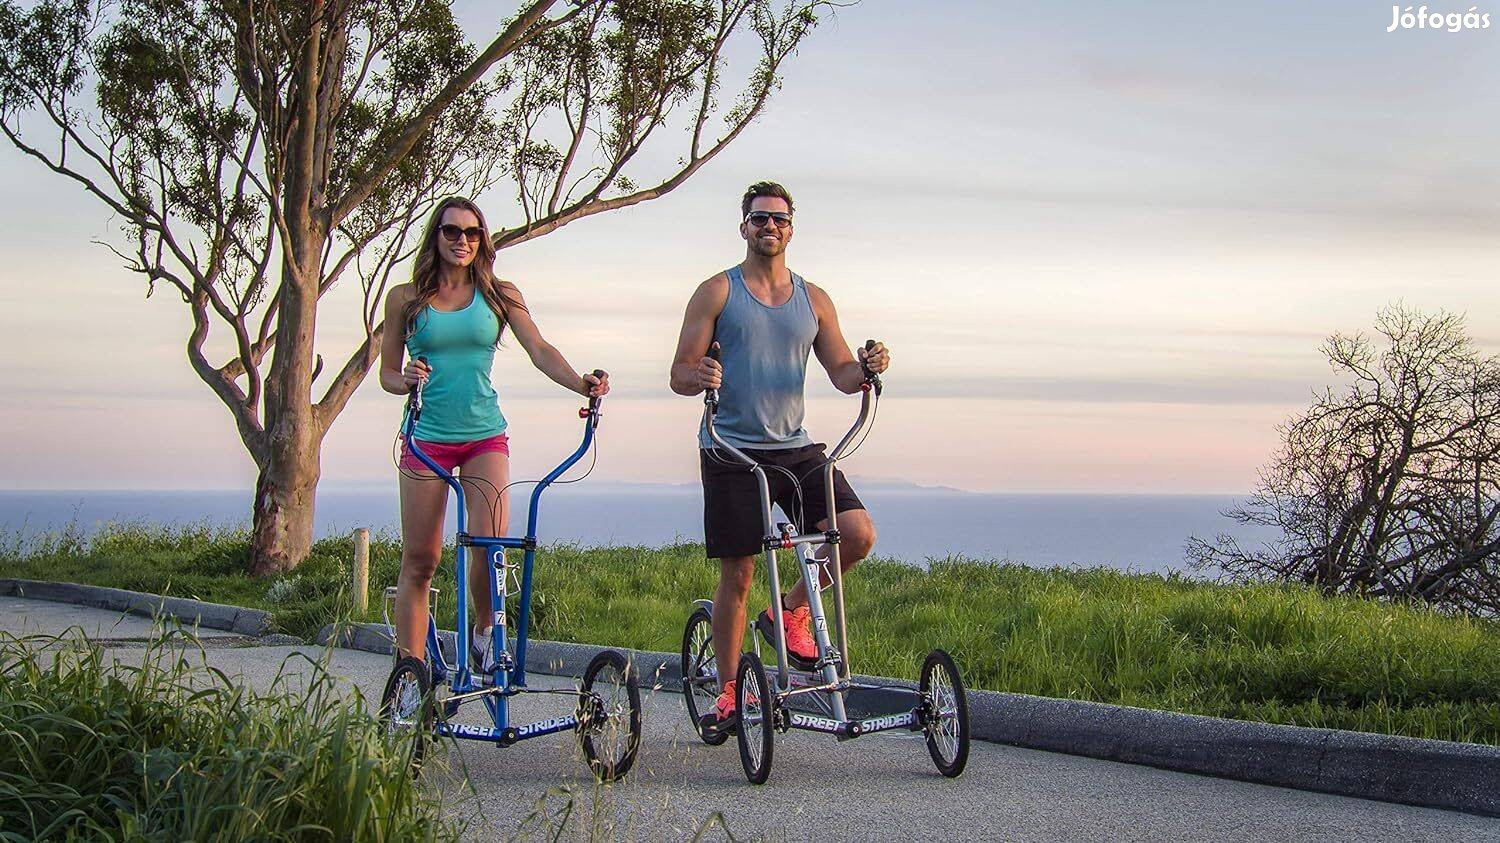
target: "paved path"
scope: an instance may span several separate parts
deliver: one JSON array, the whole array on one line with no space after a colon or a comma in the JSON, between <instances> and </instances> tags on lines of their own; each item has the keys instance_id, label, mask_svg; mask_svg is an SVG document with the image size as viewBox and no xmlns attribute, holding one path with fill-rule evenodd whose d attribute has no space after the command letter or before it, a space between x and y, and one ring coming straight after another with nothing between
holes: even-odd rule
<instances>
[{"instance_id":1,"label":"paved path","mask_svg":"<svg viewBox=\"0 0 1500 843\"><path fill-rule=\"evenodd\" d=\"M152 620L147 617L71 604L28 599L10 596L0 596L0 631L16 636L35 635L58 635L76 627L92 640L137 639L149 635L153 626ZM228 640L242 638L235 633L216 629L203 628L195 630L200 638Z\"/></svg>"},{"instance_id":2,"label":"paved path","mask_svg":"<svg viewBox=\"0 0 1500 843\"><path fill-rule=\"evenodd\" d=\"M596 823L600 838L686 839L718 813L736 838L868 840L893 838L963 840L1500 840L1499 819L1279 788L976 742L963 777L948 781L935 773L920 736L909 734L874 735L846 743L806 732L777 736L775 765L769 783L757 788L745 783L733 740L718 748L703 746L690 731L679 694L658 692L646 695L646 731L641 755L628 781L608 788L595 786L570 735L549 736L506 749L468 741L446 755L450 777L435 776L447 794L456 816L468 819L474 839L494 839L514 832L530 816L533 827L543 822L539 800L553 816L573 802L571 836L584 831L576 825L581 816ZM312 647L238 647L224 639L204 651L208 662L256 686L267 687L279 670L306 673L310 661L325 660L333 673L371 700L378 696L390 665L390 658L362 652ZM104 639L122 662L139 652L125 639L145 634L149 624L102 610L5 597L0 600L0 631L58 632L75 624ZM512 705L513 721L527 722L568 713L573 705L566 696L521 696ZM533 687L568 688L573 680L534 675ZM475 704L460 712L459 721L481 723L484 711ZM724 838L717 828L706 839Z\"/></svg>"}]
</instances>

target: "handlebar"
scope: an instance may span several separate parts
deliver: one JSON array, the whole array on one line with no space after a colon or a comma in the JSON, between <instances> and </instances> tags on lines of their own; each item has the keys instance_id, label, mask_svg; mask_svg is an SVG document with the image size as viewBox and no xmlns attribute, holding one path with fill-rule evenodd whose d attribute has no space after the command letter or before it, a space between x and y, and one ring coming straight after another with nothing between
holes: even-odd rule
<instances>
[{"instance_id":1,"label":"handlebar","mask_svg":"<svg viewBox=\"0 0 1500 843\"><path fill-rule=\"evenodd\" d=\"M861 411L853 426L830 452L828 459L836 462L859 433L870 422L872 407L877 403L882 391L882 383L879 375L873 372L861 361L865 376L862 392ZM720 437L714 424L718 403L718 390L710 389L705 391L705 426L710 438L718 449L723 450L748 467L756 465L756 461ZM719 361L720 349L717 343L711 343L707 356L711 359ZM872 350L876 342L870 338L864 346L867 351Z\"/></svg>"},{"instance_id":2,"label":"handlebar","mask_svg":"<svg viewBox=\"0 0 1500 843\"><path fill-rule=\"evenodd\" d=\"M455 477L435 462L422 449L415 437L416 423L420 416L422 404L422 390L426 381L419 380L409 393L409 412L401 433L402 442L424 465L452 488L458 496L461 531L464 518L464 490ZM586 421L581 445L533 488L529 533L534 536L536 512L536 501L541 492L584 455L593 442L594 432L600 418L599 407L603 398L591 396L587 407L579 410L579 417ZM595 377L601 377L605 374L603 370L594 370ZM426 357L418 357L419 362L427 363Z\"/></svg>"}]
</instances>

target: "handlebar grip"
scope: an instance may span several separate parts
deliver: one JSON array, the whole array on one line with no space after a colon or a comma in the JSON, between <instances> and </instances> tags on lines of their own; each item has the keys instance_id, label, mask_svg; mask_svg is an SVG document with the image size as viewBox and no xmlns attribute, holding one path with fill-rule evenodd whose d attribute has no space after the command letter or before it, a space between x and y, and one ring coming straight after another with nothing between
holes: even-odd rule
<instances>
[{"instance_id":1,"label":"handlebar grip","mask_svg":"<svg viewBox=\"0 0 1500 843\"><path fill-rule=\"evenodd\" d=\"M416 384L411 387L409 391L409 399L408 404L411 417L414 421L419 418L422 411L422 391L424 384L424 380L419 378ZM430 366L425 356L417 356L416 361Z\"/></svg>"},{"instance_id":2,"label":"handlebar grip","mask_svg":"<svg viewBox=\"0 0 1500 843\"><path fill-rule=\"evenodd\" d=\"M704 394L709 416L711 417L717 415L718 401L718 389L707 389ZM721 353L721 347L717 341L711 341L710 345L706 353L707 357L717 363L720 361Z\"/></svg>"},{"instance_id":3,"label":"handlebar grip","mask_svg":"<svg viewBox=\"0 0 1500 843\"><path fill-rule=\"evenodd\" d=\"M861 366L865 375L866 383L873 387L877 396L881 393L883 386L879 375L870 369L867 361L861 361ZM873 351L877 341L871 339L867 339L864 348L867 353Z\"/></svg>"},{"instance_id":4,"label":"handlebar grip","mask_svg":"<svg viewBox=\"0 0 1500 843\"><path fill-rule=\"evenodd\" d=\"M589 396L588 409L591 411L597 410L602 397L593 396ZM603 369L595 369L591 374L595 377L603 379L607 374Z\"/></svg>"},{"instance_id":5,"label":"handlebar grip","mask_svg":"<svg viewBox=\"0 0 1500 843\"><path fill-rule=\"evenodd\" d=\"M413 385L409 391L412 395L418 395L422 387L423 382L420 378L417 384ZM415 358L416 362L419 362L430 367L427 357L424 355Z\"/></svg>"}]
</instances>

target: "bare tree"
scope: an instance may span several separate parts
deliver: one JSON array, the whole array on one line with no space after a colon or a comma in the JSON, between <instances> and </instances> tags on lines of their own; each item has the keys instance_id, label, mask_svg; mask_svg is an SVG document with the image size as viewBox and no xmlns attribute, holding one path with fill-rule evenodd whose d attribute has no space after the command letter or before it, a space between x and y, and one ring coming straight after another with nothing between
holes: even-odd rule
<instances>
[{"instance_id":1,"label":"bare tree","mask_svg":"<svg viewBox=\"0 0 1500 843\"><path fill-rule=\"evenodd\" d=\"M1397 305L1378 315L1375 341L1363 334L1331 336L1323 353L1348 386L1325 391L1308 410L1280 427L1282 447L1262 473L1258 489L1243 505L1224 513L1236 522L1278 528L1282 538L1256 550L1245 550L1231 536L1189 540L1188 555L1200 569L1217 569L1231 578L1304 582L1325 591L1428 603L1451 610L1493 615L1500 612L1500 419L1500 359L1479 354L1466 334L1462 317L1444 313L1428 315Z\"/></svg>"},{"instance_id":2,"label":"bare tree","mask_svg":"<svg viewBox=\"0 0 1500 843\"><path fill-rule=\"evenodd\" d=\"M321 442L379 355L382 299L394 266L412 253L411 229L445 194L478 192L508 182L517 192L520 218L494 235L500 248L545 235L583 217L657 198L677 187L733 141L764 109L783 67L814 26L827 1L758 0L527 0L480 50L469 44L443 0L0 0L0 130L14 146L107 206L127 235L114 249L152 289L167 284L193 314L186 355L194 371L228 409L259 472L253 510L252 572L262 575L295 567L310 550ZM324 366L313 345L319 299L339 281L352 275L361 284L363 340L314 394ZM640 184L627 165L667 125L683 139L677 166ZM750 55L749 69L729 77L731 51Z\"/></svg>"}]
</instances>

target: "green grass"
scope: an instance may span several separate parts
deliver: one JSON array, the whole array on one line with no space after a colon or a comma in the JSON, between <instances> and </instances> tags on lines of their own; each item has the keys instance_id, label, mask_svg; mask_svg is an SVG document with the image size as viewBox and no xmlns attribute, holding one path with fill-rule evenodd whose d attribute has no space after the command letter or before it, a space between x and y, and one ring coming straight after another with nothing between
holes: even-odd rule
<instances>
[{"instance_id":1,"label":"green grass","mask_svg":"<svg viewBox=\"0 0 1500 843\"><path fill-rule=\"evenodd\" d=\"M458 839L437 798L413 783L403 747L390 740L359 699L337 693L333 679L316 667L292 695L277 686L261 694L201 665L185 639L164 636L148 647L140 664L122 664L78 639L0 637L0 840L359 840L386 841Z\"/></svg>"},{"instance_id":2,"label":"green grass","mask_svg":"<svg viewBox=\"0 0 1500 843\"><path fill-rule=\"evenodd\" d=\"M861 673L914 678L925 652L936 646L953 652L971 687L1105 702L1233 718L1500 745L1500 623L1452 617L1417 608L1322 596L1302 587L1220 585L1109 570L1038 569L958 559L934 563L928 571L885 559L864 562L847 580L852 664ZM324 540L286 582L252 580L242 575L249 542L242 532L207 528L167 529L133 525L106 530L93 539L50 537L23 551L16 540L0 550L5 570L22 577L86 582L271 609L281 630L304 637L338 613L346 600L351 543L346 539ZM541 638L676 652L691 599L711 596L717 572L697 544L655 548L548 547L538 556L533 636ZM380 590L396 579L400 546L388 535L371 543L371 619L378 619ZM450 558L440 573L439 617L450 627L454 608ZM753 613L769 599L760 583L752 596Z\"/></svg>"}]
</instances>

